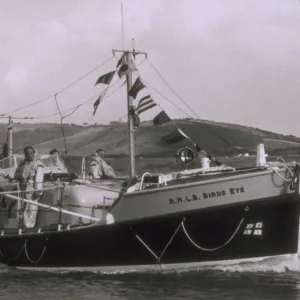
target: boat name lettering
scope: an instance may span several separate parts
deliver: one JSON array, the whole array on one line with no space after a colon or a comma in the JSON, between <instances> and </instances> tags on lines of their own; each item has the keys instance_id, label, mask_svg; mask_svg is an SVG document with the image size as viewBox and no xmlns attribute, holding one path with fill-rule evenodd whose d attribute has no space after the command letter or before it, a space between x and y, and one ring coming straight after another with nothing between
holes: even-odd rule
<instances>
[{"instance_id":1,"label":"boat name lettering","mask_svg":"<svg viewBox=\"0 0 300 300\"><path fill-rule=\"evenodd\" d=\"M175 198L169 198L169 204L177 204L187 202L195 201L197 200L201 200L200 196L195 194L194 194L190 196L179 197L179 196Z\"/></svg>"},{"instance_id":2,"label":"boat name lettering","mask_svg":"<svg viewBox=\"0 0 300 300\"><path fill-rule=\"evenodd\" d=\"M245 192L245 188L243 187L239 187L241 188L229 188L229 193L231 194L235 194L244 193Z\"/></svg>"},{"instance_id":3,"label":"boat name lettering","mask_svg":"<svg viewBox=\"0 0 300 300\"><path fill-rule=\"evenodd\" d=\"M243 187L240 187L236 188L231 188L224 190L217 191L211 192L204 192L200 195L201 194L194 194L187 196L178 196L173 198L169 198L169 204L178 204L182 203L195 201L203 199L215 198L224 196L228 195L232 195L236 194L245 193L245 188Z\"/></svg>"}]
</instances>

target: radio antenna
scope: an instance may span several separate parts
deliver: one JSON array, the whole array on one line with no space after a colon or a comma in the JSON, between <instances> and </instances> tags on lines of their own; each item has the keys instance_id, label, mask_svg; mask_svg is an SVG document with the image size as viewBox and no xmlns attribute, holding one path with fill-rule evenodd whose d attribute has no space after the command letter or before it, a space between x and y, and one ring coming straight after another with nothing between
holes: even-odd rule
<instances>
[{"instance_id":1,"label":"radio antenna","mask_svg":"<svg viewBox=\"0 0 300 300\"><path fill-rule=\"evenodd\" d=\"M123 4L121 1L121 10L122 26L122 36L123 50L125 50L125 44L124 29L124 23L123 8Z\"/></svg>"}]
</instances>

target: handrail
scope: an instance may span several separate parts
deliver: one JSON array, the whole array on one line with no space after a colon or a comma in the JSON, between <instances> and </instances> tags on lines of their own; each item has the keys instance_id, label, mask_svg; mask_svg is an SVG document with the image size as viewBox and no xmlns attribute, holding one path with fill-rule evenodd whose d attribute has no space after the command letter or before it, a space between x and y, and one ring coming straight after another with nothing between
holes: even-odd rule
<instances>
[{"instance_id":1,"label":"handrail","mask_svg":"<svg viewBox=\"0 0 300 300\"><path fill-rule=\"evenodd\" d=\"M90 220L95 221L99 221L102 219L96 218L95 218L85 215L62 209L36 202L31 200L25 199L15 196L9 194L5 194L6 197L11 199L13 200L22 201L36 206L46 208L55 211L60 212L66 214L75 216Z\"/></svg>"},{"instance_id":2,"label":"handrail","mask_svg":"<svg viewBox=\"0 0 300 300\"><path fill-rule=\"evenodd\" d=\"M151 173L147 172L145 172L142 176L140 183L140 190L142 190L144 178L145 176L150 175L151 177Z\"/></svg>"},{"instance_id":3,"label":"handrail","mask_svg":"<svg viewBox=\"0 0 300 300\"><path fill-rule=\"evenodd\" d=\"M56 190L57 189L55 186L54 188L50 188L36 189L26 191L16 190L10 191L0 192L0 195L12 194L16 194L24 192L25 193L39 192L52 190Z\"/></svg>"}]
</instances>

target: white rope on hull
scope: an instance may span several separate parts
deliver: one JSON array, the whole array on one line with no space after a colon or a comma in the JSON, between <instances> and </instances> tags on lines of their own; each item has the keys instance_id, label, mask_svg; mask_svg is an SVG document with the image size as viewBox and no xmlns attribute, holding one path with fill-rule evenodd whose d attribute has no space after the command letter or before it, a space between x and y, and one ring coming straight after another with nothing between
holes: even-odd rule
<instances>
[{"instance_id":1,"label":"white rope on hull","mask_svg":"<svg viewBox=\"0 0 300 300\"><path fill-rule=\"evenodd\" d=\"M181 224L181 226L186 236L191 243L197 248L203 251L207 251L206 252L210 251L214 251L218 250L222 248L231 242L238 232L244 220L244 218L243 217L235 230L229 239L224 243L214 248L206 248L195 243L187 232L186 228L183 221Z\"/></svg>"}]
</instances>

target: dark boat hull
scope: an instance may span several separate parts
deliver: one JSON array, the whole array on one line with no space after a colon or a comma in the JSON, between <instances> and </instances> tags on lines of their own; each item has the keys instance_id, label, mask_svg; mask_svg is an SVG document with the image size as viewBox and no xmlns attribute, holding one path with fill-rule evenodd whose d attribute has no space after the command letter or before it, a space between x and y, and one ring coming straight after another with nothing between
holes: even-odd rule
<instances>
[{"instance_id":1,"label":"dark boat hull","mask_svg":"<svg viewBox=\"0 0 300 300\"><path fill-rule=\"evenodd\" d=\"M274 198L270 198L247 203L235 204L166 216L162 216L135 222L125 222L117 224L89 226L67 230L32 233L13 234L5 232L0 238L0 261L10 266L44 268L49 268L125 266L194 263L254 258L297 253L298 247L299 211L300 207L299 196L295 195L287 195Z\"/></svg>"}]
</instances>

